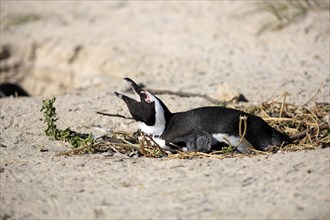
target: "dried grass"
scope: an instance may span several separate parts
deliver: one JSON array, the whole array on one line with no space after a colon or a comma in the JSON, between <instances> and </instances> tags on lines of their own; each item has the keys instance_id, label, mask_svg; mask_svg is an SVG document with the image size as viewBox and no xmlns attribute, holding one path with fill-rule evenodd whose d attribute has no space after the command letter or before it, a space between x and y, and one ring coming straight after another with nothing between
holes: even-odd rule
<instances>
[{"instance_id":1,"label":"dried grass","mask_svg":"<svg viewBox=\"0 0 330 220\"><path fill-rule=\"evenodd\" d=\"M249 2L250 6L253 6L246 12L244 12L242 17L245 18L248 16L259 14L264 14L268 16L263 18L261 22L261 26L257 33L258 36L268 30L275 31L280 30L290 25L298 22L302 20L306 17L308 13L313 12L313 11L319 13L322 11L328 12L330 8L330 2L321 0L294 0L296 1L289 0L275 1L266 0L258 1Z\"/></svg>"}]
</instances>

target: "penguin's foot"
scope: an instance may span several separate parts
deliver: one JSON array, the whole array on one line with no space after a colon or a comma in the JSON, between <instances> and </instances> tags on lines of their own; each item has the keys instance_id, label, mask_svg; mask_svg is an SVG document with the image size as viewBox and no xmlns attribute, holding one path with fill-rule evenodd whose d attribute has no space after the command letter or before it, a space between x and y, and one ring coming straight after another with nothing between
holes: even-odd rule
<instances>
[{"instance_id":1,"label":"penguin's foot","mask_svg":"<svg viewBox=\"0 0 330 220\"><path fill-rule=\"evenodd\" d=\"M211 143L212 139L210 134L204 131L200 130L196 130L191 134L185 136L177 137L172 142L174 145L182 147L182 149L186 149L188 151L209 152L210 152L211 148Z\"/></svg>"}]
</instances>

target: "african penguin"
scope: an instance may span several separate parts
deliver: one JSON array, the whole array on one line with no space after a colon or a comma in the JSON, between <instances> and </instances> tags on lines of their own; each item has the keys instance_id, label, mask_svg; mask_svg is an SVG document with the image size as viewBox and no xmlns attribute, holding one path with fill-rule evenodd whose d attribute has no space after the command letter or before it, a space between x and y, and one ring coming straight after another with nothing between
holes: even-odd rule
<instances>
[{"instance_id":1,"label":"african penguin","mask_svg":"<svg viewBox=\"0 0 330 220\"><path fill-rule=\"evenodd\" d=\"M115 91L115 95L123 100L126 104L132 116L136 121L140 122L139 129L143 132L153 136L154 140L163 148L169 150L177 149L181 150L207 152L225 144L229 144L235 147L239 152L246 153L252 147L259 150L266 150L274 146L280 146L289 142L288 136L276 130L270 126L262 118L238 110L222 107L203 107L181 112L172 113L160 99L151 93L140 88L134 81L129 78L124 78L131 86L136 96L136 100ZM247 126L246 133L243 140L239 134L239 125L241 116L247 116Z\"/></svg>"}]
</instances>

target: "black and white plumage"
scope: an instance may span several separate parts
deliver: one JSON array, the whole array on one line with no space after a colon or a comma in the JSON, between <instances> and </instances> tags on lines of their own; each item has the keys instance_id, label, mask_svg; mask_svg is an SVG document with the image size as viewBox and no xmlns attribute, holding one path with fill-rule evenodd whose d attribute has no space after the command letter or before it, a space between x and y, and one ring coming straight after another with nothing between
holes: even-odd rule
<instances>
[{"instance_id":1,"label":"black and white plumage","mask_svg":"<svg viewBox=\"0 0 330 220\"><path fill-rule=\"evenodd\" d=\"M190 110L183 112L172 113L160 99L149 92L142 89L132 80L128 78L124 78L131 86L136 95L136 100L115 91L115 95L123 100L126 104L132 116L135 120L140 122L139 129L143 132L152 135L159 145L165 149L181 148L190 151L196 151L207 152L223 143L228 145L228 142L242 152L247 152L250 147L260 150L265 150L273 146L279 146L289 142L289 137L271 127L262 118L238 110L222 107L203 107ZM239 122L241 116L247 116L247 127L243 142L239 133Z\"/></svg>"}]
</instances>

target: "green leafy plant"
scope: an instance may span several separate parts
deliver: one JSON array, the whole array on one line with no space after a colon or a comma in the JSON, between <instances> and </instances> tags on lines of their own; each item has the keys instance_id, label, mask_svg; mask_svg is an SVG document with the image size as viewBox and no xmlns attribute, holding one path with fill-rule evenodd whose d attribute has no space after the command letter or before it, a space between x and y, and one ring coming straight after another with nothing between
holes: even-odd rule
<instances>
[{"instance_id":1,"label":"green leafy plant","mask_svg":"<svg viewBox=\"0 0 330 220\"><path fill-rule=\"evenodd\" d=\"M56 112L56 108L54 106L56 99L54 96L52 99L48 99L44 100L43 99L41 111L43 112L44 119L43 117L43 122L47 124L47 127L45 131L46 135L54 138L55 140L59 140L67 142L74 148L78 148L86 152L86 151L91 153L94 151L94 147L95 145L92 133L88 135L84 134L81 134L71 130L69 127L64 129L65 130L58 129L56 124L54 123L58 120Z\"/></svg>"}]
</instances>

